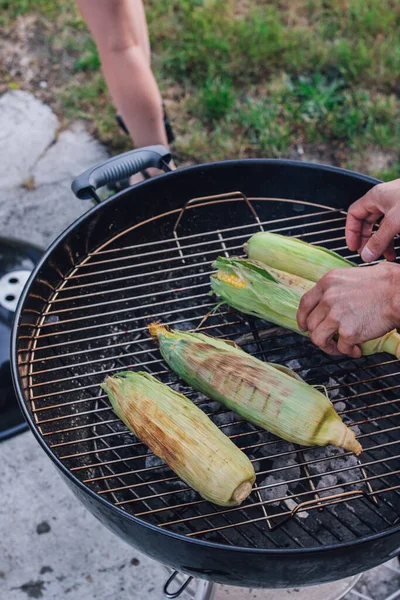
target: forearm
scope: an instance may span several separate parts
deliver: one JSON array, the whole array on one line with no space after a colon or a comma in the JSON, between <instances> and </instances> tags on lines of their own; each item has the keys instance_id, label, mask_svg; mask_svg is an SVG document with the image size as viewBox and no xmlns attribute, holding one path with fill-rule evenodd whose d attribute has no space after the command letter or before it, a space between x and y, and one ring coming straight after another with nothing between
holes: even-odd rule
<instances>
[{"instance_id":1,"label":"forearm","mask_svg":"<svg viewBox=\"0 0 400 600\"><path fill-rule=\"evenodd\" d=\"M392 323L394 327L400 329L400 265L395 263L385 262L387 263L381 263L382 267L387 275L389 292L388 292L386 300L386 319Z\"/></svg>"}]
</instances>

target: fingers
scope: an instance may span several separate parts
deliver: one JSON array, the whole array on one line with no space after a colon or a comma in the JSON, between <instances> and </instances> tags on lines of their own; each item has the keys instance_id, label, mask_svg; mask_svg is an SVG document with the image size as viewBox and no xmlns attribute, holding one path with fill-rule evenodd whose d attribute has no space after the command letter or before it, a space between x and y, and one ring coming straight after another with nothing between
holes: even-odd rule
<instances>
[{"instance_id":1,"label":"fingers","mask_svg":"<svg viewBox=\"0 0 400 600\"><path fill-rule=\"evenodd\" d=\"M400 232L400 180L395 180L391 182L378 184L368 191L365 195L350 206L346 222L346 243L351 251L360 251L362 259L366 262L371 262L377 259L383 254L387 260L395 260L395 255L392 243L393 237ZM373 224L382 216L384 217L378 231L372 235Z\"/></svg>"},{"instance_id":2,"label":"fingers","mask_svg":"<svg viewBox=\"0 0 400 600\"><path fill-rule=\"evenodd\" d=\"M346 242L350 250L356 251L363 247L370 236L373 225L383 213L379 205L379 186L376 186L368 191L365 195L355 202L349 208L346 223Z\"/></svg>"},{"instance_id":3,"label":"fingers","mask_svg":"<svg viewBox=\"0 0 400 600\"><path fill-rule=\"evenodd\" d=\"M297 321L299 328L303 331L307 331L307 320L310 314L319 303L323 295L323 286L320 280L312 289L302 296L297 313Z\"/></svg>"},{"instance_id":4,"label":"fingers","mask_svg":"<svg viewBox=\"0 0 400 600\"><path fill-rule=\"evenodd\" d=\"M396 259L396 252L394 246L394 240L391 240L390 244L389 245L386 249L383 254L386 260L389 261L395 261Z\"/></svg>"},{"instance_id":5,"label":"fingers","mask_svg":"<svg viewBox=\"0 0 400 600\"><path fill-rule=\"evenodd\" d=\"M313 343L326 353L332 355L344 354L353 358L357 358L361 357L361 350L359 346L353 342L351 337L347 337L344 333L340 334L340 329L336 342L334 338L338 332L338 323L328 315L325 319L322 320L314 330L309 329L311 339ZM318 308L313 312L317 314Z\"/></svg>"},{"instance_id":6,"label":"fingers","mask_svg":"<svg viewBox=\"0 0 400 600\"><path fill-rule=\"evenodd\" d=\"M314 331L326 318L328 314L328 308L323 305L323 303L319 303L314 310L310 312L307 318L306 324L307 330L310 333Z\"/></svg>"},{"instance_id":7,"label":"fingers","mask_svg":"<svg viewBox=\"0 0 400 600\"><path fill-rule=\"evenodd\" d=\"M379 217L374 215L369 219L364 220L361 227L360 245L356 249L360 253L369 240L372 234L373 229L375 222Z\"/></svg>"},{"instance_id":8,"label":"fingers","mask_svg":"<svg viewBox=\"0 0 400 600\"><path fill-rule=\"evenodd\" d=\"M377 259L388 250L390 257L394 255L394 249L391 253L390 249L393 247L393 238L400 230L400 214L398 218L390 211L383 219L378 230L370 238L362 250L361 257L364 262L371 262Z\"/></svg>"},{"instance_id":9,"label":"fingers","mask_svg":"<svg viewBox=\"0 0 400 600\"><path fill-rule=\"evenodd\" d=\"M338 295L334 293L335 285L344 275L348 275L348 269L337 269L327 274L308 292L302 297L297 314L297 321L301 330L307 331L312 342L327 354L345 354L357 359L362 354L359 347L353 340L359 338L358 331L354 329L354 323L344 325L348 319L337 318L341 313L337 308Z\"/></svg>"},{"instance_id":10,"label":"fingers","mask_svg":"<svg viewBox=\"0 0 400 600\"><path fill-rule=\"evenodd\" d=\"M347 217L345 235L348 248L352 251L356 251L364 247L371 235L374 223L376 222L382 213L376 212L371 213L365 210L359 211L354 208L356 203L350 207Z\"/></svg>"},{"instance_id":11,"label":"fingers","mask_svg":"<svg viewBox=\"0 0 400 600\"><path fill-rule=\"evenodd\" d=\"M357 358L361 357L361 350L359 346L349 341L345 338L339 334L337 345L337 349L340 354L344 354L352 357L353 358Z\"/></svg>"},{"instance_id":12,"label":"fingers","mask_svg":"<svg viewBox=\"0 0 400 600\"><path fill-rule=\"evenodd\" d=\"M337 332L337 323L328 317L323 321L319 325L310 335L312 342L328 354L332 355L336 355L340 353L336 343L333 338Z\"/></svg>"}]
</instances>

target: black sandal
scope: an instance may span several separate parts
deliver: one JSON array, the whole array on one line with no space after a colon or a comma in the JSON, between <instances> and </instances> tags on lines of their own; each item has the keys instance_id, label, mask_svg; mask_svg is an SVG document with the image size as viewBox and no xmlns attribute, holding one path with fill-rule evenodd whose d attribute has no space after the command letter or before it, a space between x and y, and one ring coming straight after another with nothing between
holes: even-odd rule
<instances>
[{"instance_id":1,"label":"black sandal","mask_svg":"<svg viewBox=\"0 0 400 600\"><path fill-rule=\"evenodd\" d=\"M164 105L163 103L164 125L167 137L168 144L172 144L175 139L175 136L173 132L171 124ZM129 132L122 118L119 114L116 114L116 120L118 124L125 134L129 135Z\"/></svg>"},{"instance_id":2,"label":"black sandal","mask_svg":"<svg viewBox=\"0 0 400 600\"><path fill-rule=\"evenodd\" d=\"M163 103L164 121L165 131L166 131L168 143L171 144L174 142L175 138L171 124L164 105Z\"/></svg>"}]
</instances>

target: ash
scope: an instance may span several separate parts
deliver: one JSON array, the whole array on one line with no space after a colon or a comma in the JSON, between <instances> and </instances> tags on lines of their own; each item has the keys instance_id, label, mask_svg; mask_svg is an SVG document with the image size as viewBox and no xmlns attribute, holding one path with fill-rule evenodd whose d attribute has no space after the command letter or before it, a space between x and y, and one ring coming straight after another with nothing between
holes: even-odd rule
<instances>
[{"instance_id":1,"label":"ash","mask_svg":"<svg viewBox=\"0 0 400 600\"><path fill-rule=\"evenodd\" d=\"M290 482L301 477L301 470L298 464L299 457L294 444L287 444L284 449L284 454L279 455L279 451L282 453L283 448L278 444L271 446L267 446L268 450L267 456L271 456L271 465L265 477L260 480L258 484L260 495L263 501L270 501L274 500L278 501L271 504L276 504L285 499L289 495ZM260 477L266 473L263 469L260 474ZM260 465L265 465L263 460ZM276 453L272 450L276 449Z\"/></svg>"},{"instance_id":2,"label":"ash","mask_svg":"<svg viewBox=\"0 0 400 600\"><path fill-rule=\"evenodd\" d=\"M181 331L193 331L198 327L198 323L194 323L190 321L183 321L176 326L177 329Z\"/></svg>"},{"instance_id":3,"label":"ash","mask_svg":"<svg viewBox=\"0 0 400 600\"><path fill-rule=\"evenodd\" d=\"M325 497L359 489L362 485L363 476L358 459L353 454L348 455L341 449L332 446L328 446L323 448L319 448L314 451L309 451L305 453L306 460L310 461L308 468L314 484L318 491L320 497Z\"/></svg>"},{"instance_id":4,"label":"ash","mask_svg":"<svg viewBox=\"0 0 400 600\"><path fill-rule=\"evenodd\" d=\"M163 490L171 492L188 488L187 484L176 476L175 474L161 458L153 454L149 450L148 455L145 460L145 468L154 469L148 472L151 480L155 482L160 479L174 478L170 481L168 481L163 484ZM186 492L179 493L179 501L186 502L192 501L195 494L195 492L191 489Z\"/></svg>"},{"instance_id":5,"label":"ash","mask_svg":"<svg viewBox=\"0 0 400 600\"><path fill-rule=\"evenodd\" d=\"M294 359L290 360L285 363L286 366L291 369L298 374L301 378L306 379L307 376L309 372L309 369L304 369L298 360Z\"/></svg>"}]
</instances>

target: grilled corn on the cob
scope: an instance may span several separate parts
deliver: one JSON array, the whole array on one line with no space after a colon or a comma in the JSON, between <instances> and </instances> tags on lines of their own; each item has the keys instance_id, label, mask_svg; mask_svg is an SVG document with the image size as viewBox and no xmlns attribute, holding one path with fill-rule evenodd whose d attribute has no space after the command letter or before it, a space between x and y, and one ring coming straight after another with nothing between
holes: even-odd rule
<instances>
[{"instance_id":1,"label":"grilled corn on the cob","mask_svg":"<svg viewBox=\"0 0 400 600\"><path fill-rule=\"evenodd\" d=\"M345 425L326 396L294 375L289 369L263 362L226 342L202 334L171 330L160 324L154 323L149 326L150 333L158 341L162 357L174 371L194 388L225 405L246 419L268 430L286 440L303 445L324 445L333 444L359 455L363 449L356 439L354 432Z\"/></svg>"},{"instance_id":2,"label":"grilled corn on the cob","mask_svg":"<svg viewBox=\"0 0 400 600\"><path fill-rule=\"evenodd\" d=\"M355 266L355 264L342 257L336 253L323 247L312 245L296 238L284 236L268 232L259 232L252 236L245 246L246 253L251 260L259 261L275 269L279 269L315 282L316 282L331 269Z\"/></svg>"},{"instance_id":3,"label":"grilled corn on the cob","mask_svg":"<svg viewBox=\"0 0 400 600\"><path fill-rule=\"evenodd\" d=\"M244 259L219 257L213 266L219 270L211 276L211 287L215 294L229 305L244 313L253 315L306 336L307 332L300 330L297 323L296 316L302 294L313 287L315 283L295 275L290 275L269 267L258 262ZM400 335L395 329L385 335L360 345L363 356L382 352L387 352L400 358Z\"/></svg>"},{"instance_id":4,"label":"grilled corn on the cob","mask_svg":"<svg viewBox=\"0 0 400 600\"><path fill-rule=\"evenodd\" d=\"M255 472L252 464L246 455L208 418L204 412L183 395L176 392L147 373L127 371L107 378L101 386L107 393L115 413L139 439L149 447L152 452L166 462L177 475L200 494L204 498L220 506L231 506L239 504L250 494L255 478Z\"/></svg>"}]
</instances>

